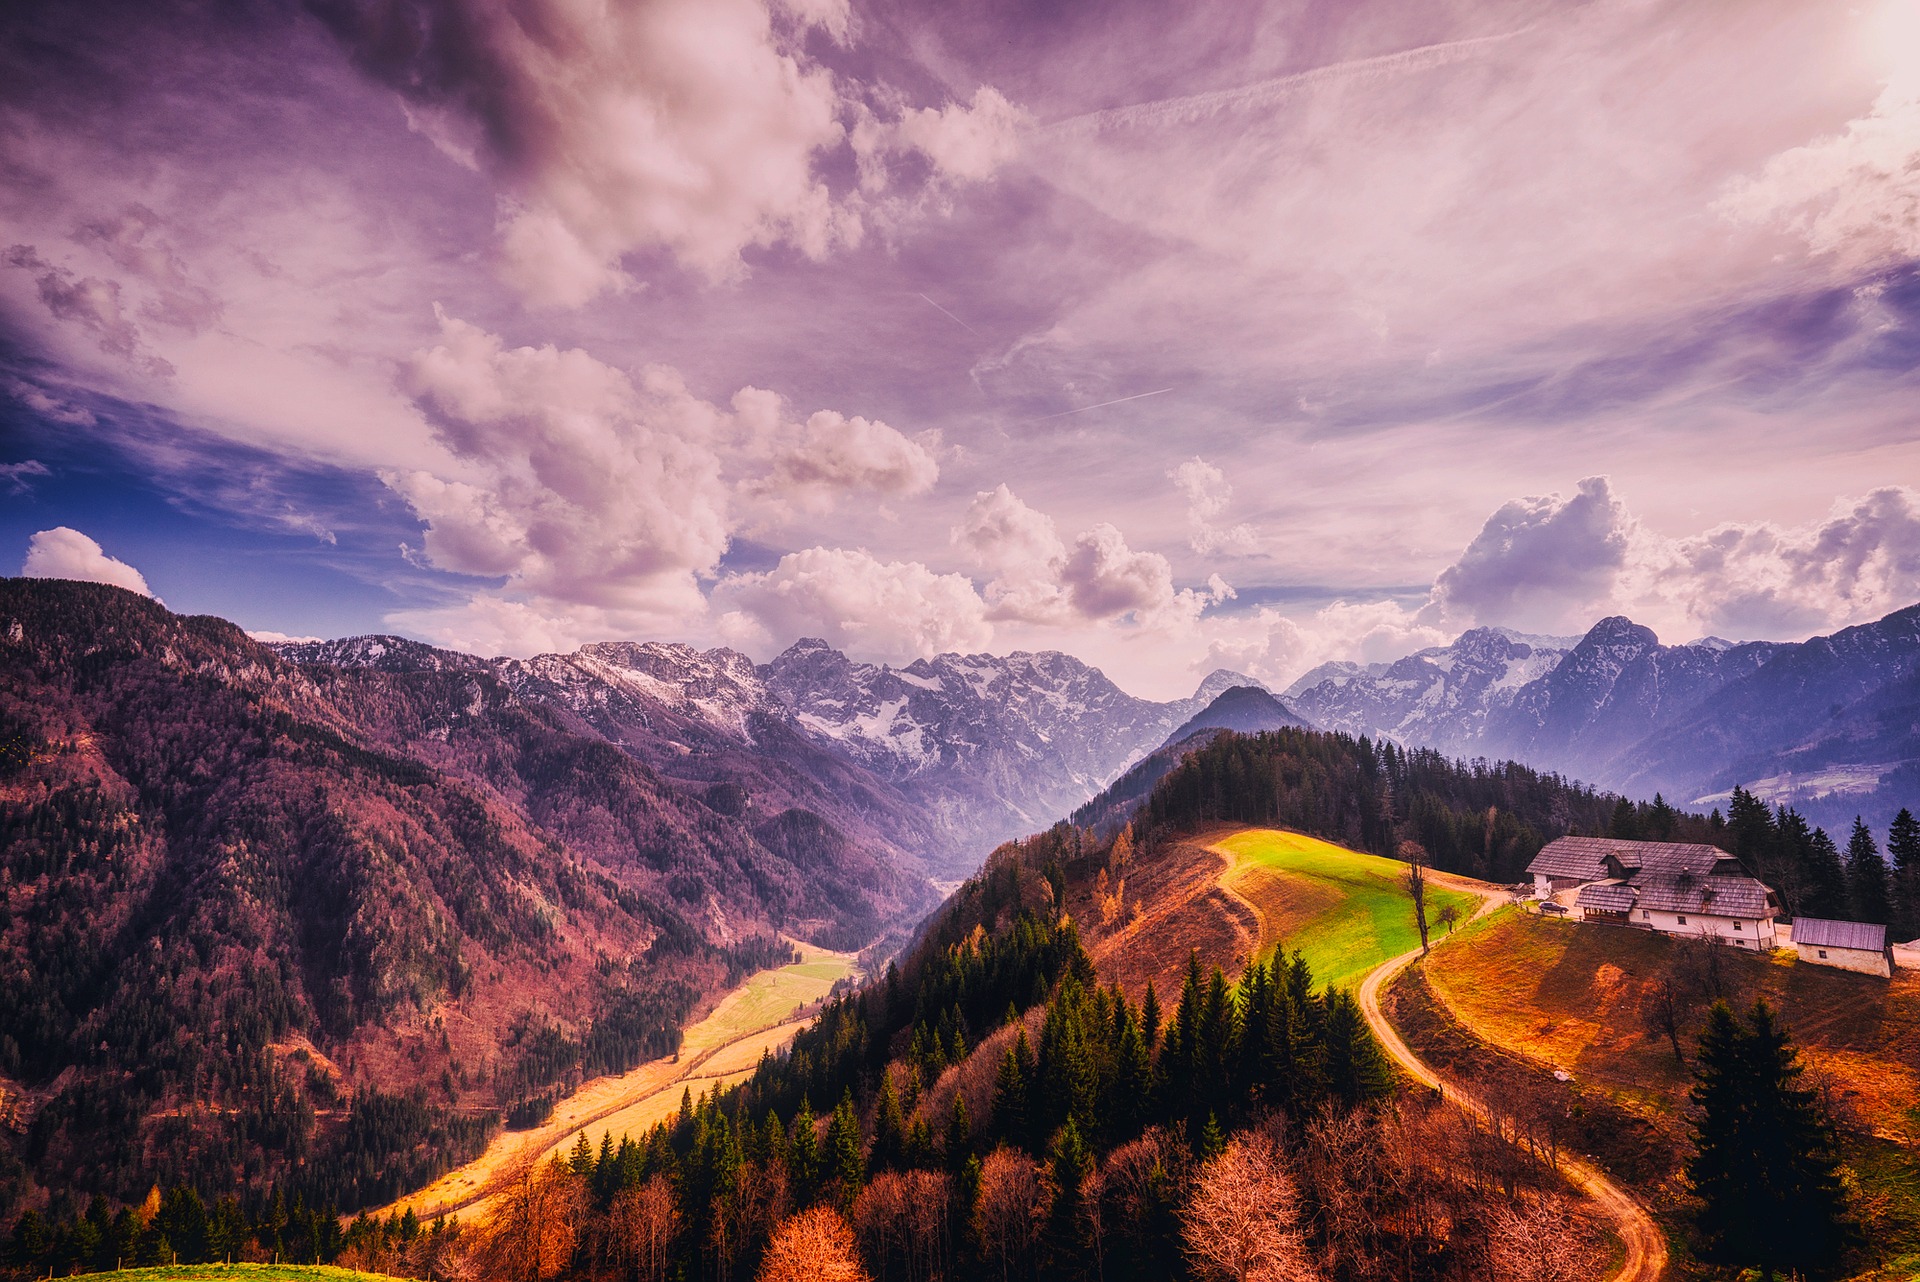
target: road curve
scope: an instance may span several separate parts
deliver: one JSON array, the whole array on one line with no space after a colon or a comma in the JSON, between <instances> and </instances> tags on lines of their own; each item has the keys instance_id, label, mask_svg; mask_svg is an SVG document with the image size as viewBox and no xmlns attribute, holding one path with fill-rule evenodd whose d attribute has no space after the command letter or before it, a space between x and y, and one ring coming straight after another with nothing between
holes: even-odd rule
<instances>
[{"instance_id":1,"label":"road curve","mask_svg":"<svg viewBox=\"0 0 1920 1282\"><path fill-rule=\"evenodd\" d=\"M1561 1158L1560 1169L1570 1184L1592 1199L1612 1220L1625 1249L1623 1262L1605 1282L1658 1282L1665 1274L1669 1258L1665 1239L1642 1205L1600 1170L1586 1162L1570 1156ZM1422 956L1417 948L1381 964L1366 976L1358 990L1358 1000L1367 1020L1386 1051L1409 1075L1426 1086L1442 1091L1458 1108L1482 1120L1491 1120L1489 1110L1473 1096L1445 1084L1411 1050L1383 1014L1379 995L1388 980ZM1476 917L1490 910L1495 900L1489 898Z\"/></svg>"}]
</instances>

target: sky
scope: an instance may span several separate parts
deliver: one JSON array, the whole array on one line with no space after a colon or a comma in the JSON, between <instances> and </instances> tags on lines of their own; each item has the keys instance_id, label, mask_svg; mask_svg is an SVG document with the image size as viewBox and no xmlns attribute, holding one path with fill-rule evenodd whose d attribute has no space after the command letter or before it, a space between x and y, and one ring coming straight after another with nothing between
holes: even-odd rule
<instances>
[{"instance_id":1,"label":"sky","mask_svg":"<svg viewBox=\"0 0 1920 1282\"><path fill-rule=\"evenodd\" d=\"M733 646L763 660L804 635L894 665L943 651L1069 650L1143 696L1173 697L1222 665L1280 685L1325 660L1385 661L1483 625L1568 635L1622 612L1668 639L1803 639L1920 601L1920 0L1306 0L1062 5L1050 0L65 0L0 12L0 573L105 580L278 637L390 631L481 653L533 654L615 637Z\"/></svg>"}]
</instances>

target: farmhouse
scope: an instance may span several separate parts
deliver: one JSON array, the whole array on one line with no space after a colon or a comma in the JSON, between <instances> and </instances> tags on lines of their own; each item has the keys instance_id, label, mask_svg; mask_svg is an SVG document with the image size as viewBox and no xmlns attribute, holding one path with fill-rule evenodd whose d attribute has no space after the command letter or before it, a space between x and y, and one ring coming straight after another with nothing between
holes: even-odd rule
<instances>
[{"instance_id":1,"label":"farmhouse","mask_svg":"<svg viewBox=\"0 0 1920 1282\"><path fill-rule=\"evenodd\" d=\"M1890 978L1893 966L1891 948L1886 941L1886 926L1859 922L1797 917L1791 926L1792 942L1800 959L1814 964L1836 967Z\"/></svg>"},{"instance_id":2,"label":"farmhouse","mask_svg":"<svg viewBox=\"0 0 1920 1282\"><path fill-rule=\"evenodd\" d=\"M1709 936L1746 949L1772 949L1777 941L1774 921L1779 905L1771 890L1752 876L1737 858L1711 845L1630 841L1606 838L1564 837L1546 845L1529 865L1537 897L1544 900L1576 887L1572 915L1579 920L1610 922L1669 934Z\"/></svg>"}]
</instances>

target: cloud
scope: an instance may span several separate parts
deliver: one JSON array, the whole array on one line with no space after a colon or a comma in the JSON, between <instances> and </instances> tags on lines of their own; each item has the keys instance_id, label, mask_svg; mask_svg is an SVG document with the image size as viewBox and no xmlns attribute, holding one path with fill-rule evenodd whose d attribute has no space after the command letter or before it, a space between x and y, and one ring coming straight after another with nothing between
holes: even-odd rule
<instances>
[{"instance_id":1,"label":"cloud","mask_svg":"<svg viewBox=\"0 0 1920 1282\"><path fill-rule=\"evenodd\" d=\"M927 493L939 478L938 464L925 445L910 439L884 422L823 410L811 414L804 424L781 433L785 438L776 445L770 474L753 484L755 494L792 500L807 510L825 511L846 491L862 491L893 497L906 497Z\"/></svg>"},{"instance_id":2,"label":"cloud","mask_svg":"<svg viewBox=\"0 0 1920 1282\"><path fill-rule=\"evenodd\" d=\"M119 282L94 276L78 277L68 269L47 262L32 246L15 244L0 255L0 262L32 274L40 300L51 315L91 335L102 352L115 356L155 378L170 378L175 371L171 364L147 350L139 328L126 313Z\"/></svg>"},{"instance_id":3,"label":"cloud","mask_svg":"<svg viewBox=\"0 0 1920 1282\"><path fill-rule=\"evenodd\" d=\"M1568 499L1557 494L1514 499L1496 510L1457 560L1436 578L1428 611L1432 620L1496 622L1525 629L1549 631L1590 622L1596 608L1611 599L1635 532L1624 505L1612 495L1607 477L1588 477Z\"/></svg>"},{"instance_id":4,"label":"cloud","mask_svg":"<svg viewBox=\"0 0 1920 1282\"><path fill-rule=\"evenodd\" d=\"M1109 523L1101 523L1079 535L1059 577L1076 611L1085 619L1110 619L1129 614L1140 620L1170 605L1175 599L1171 564L1159 553L1133 551L1119 530Z\"/></svg>"},{"instance_id":5,"label":"cloud","mask_svg":"<svg viewBox=\"0 0 1920 1282\"><path fill-rule=\"evenodd\" d=\"M152 286L155 294L141 310L147 320L197 334L212 326L220 317L222 307L212 293L189 278L184 264L172 245L154 234L161 224L159 216L146 205L131 202L115 217L84 222L75 230L73 241L100 253L117 266Z\"/></svg>"},{"instance_id":6,"label":"cloud","mask_svg":"<svg viewBox=\"0 0 1920 1282\"><path fill-rule=\"evenodd\" d=\"M962 520L950 533L950 542L975 566L991 576L984 591L992 619L1061 628L1129 619L1135 624L1160 627L1197 616L1207 605L1231 596L1233 590L1215 576L1206 591L1175 590L1171 563L1158 552L1132 550L1119 528L1103 521L1078 534L1070 547L1062 541L1052 518L1026 504L1004 484L976 494Z\"/></svg>"},{"instance_id":7,"label":"cloud","mask_svg":"<svg viewBox=\"0 0 1920 1282\"><path fill-rule=\"evenodd\" d=\"M1825 518L1795 526L1771 522L1723 523L1702 532L1674 537L1658 534L1634 517L1603 476L1581 481L1574 497L1525 498L1501 506L1456 562L1441 572L1420 618L1429 624L1497 624L1542 631L1580 631L1605 614L1625 613L1677 642L1708 632L1734 639L1792 639L1872 620L1920 600L1920 493L1899 486L1837 501Z\"/></svg>"},{"instance_id":8,"label":"cloud","mask_svg":"<svg viewBox=\"0 0 1920 1282\"><path fill-rule=\"evenodd\" d=\"M1920 95L1890 87L1881 93L1869 115L1850 121L1840 133L1772 156L1758 175L1733 182L1714 207L1736 222L1780 225L1804 238L1813 253L1835 255L1851 265L1864 268L1920 257Z\"/></svg>"},{"instance_id":9,"label":"cloud","mask_svg":"<svg viewBox=\"0 0 1920 1282\"><path fill-rule=\"evenodd\" d=\"M729 540L728 496L715 446L727 429L725 412L691 394L675 371L655 365L637 380L577 349L507 347L496 335L443 315L440 343L413 356L404 381L434 422L447 448L467 469L465 476L444 476L422 471L388 473L385 478L429 524L425 551L436 566L465 573L506 577L514 591L597 607L697 616L703 604L694 576L716 564Z\"/></svg>"},{"instance_id":10,"label":"cloud","mask_svg":"<svg viewBox=\"0 0 1920 1282\"><path fill-rule=\"evenodd\" d=\"M891 154L919 152L940 176L950 181L985 181L1019 154L1021 133L1031 124L1031 115L991 86L978 86L970 103L950 101L939 108L902 107L897 118L885 119L863 108L849 138L860 165L863 186L872 192L885 188L890 177L885 161Z\"/></svg>"},{"instance_id":11,"label":"cloud","mask_svg":"<svg viewBox=\"0 0 1920 1282\"><path fill-rule=\"evenodd\" d=\"M22 577L74 580L112 585L149 597L155 596L141 573L131 565L107 555L97 542L79 531L64 526L37 532L30 539L27 555L20 571Z\"/></svg>"},{"instance_id":12,"label":"cloud","mask_svg":"<svg viewBox=\"0 0 1920 1282\"><path fill-rule=\"evenodd\" d=\"M1733 638L1792 638L1876 619L1920 600L1920 493L1908 488L1889 487L1836 503L1827 519L1787 528L1768 522L1720 525L1699 535L1670 540L1651 540L1640 551L1632 596L1643 609L1673 615L1669 602L1680 602L1689 628Z\"/></svg>"},{"instance_id":13,"label":"cloud","mask_svg":"<svg viewBox=\"0 0 1920 1282\"><path fill-rule=\"evenodd\" d=\"M1251 526L1243 524L1223 528L1216 521L1226 510L1231 499L1232 487L1220 468L1197 456L1172 469L1168 475L1188 502L1189 546L1197 553L1204 555L1220 552L1243 555L1257 547L1257 537Z\"/></svg>"},{"instance_id":14,"label":"cloud","mask_svg":"<svg viewBox=\"0 0 1920 1282\"><path fill-rule=\"evenodd\" d=\"M833 76L782 47L767 8L756 0L658 0L616 5L582 5L560 0L518 0L484 5L458 0L312 0L311 6L367 72L402 92L420 118L436 120L429 137L462 137L452 155L484 155L505 193L502 229L506 276L534 302L572 307L625 282L619 260L635 251L665 249L691 269L718 280L737 275L747 247L786 244L815 259L861 235L857 218L838 206L814 169L815 156L843 139ZM817 4L801 8L832 27L839 9Z\"/></svg>"},{"instance_id":15,"label":"cloud","mask_svg":"<svg viewBox=\"0 0 1920 1282\"><path fill-rule=\"evenodd\" d=\"M984 602L964 575L935 573L919 562L885 562L862 550L817 547L785 555L771 572L730 576L717 585L712 597L722 633L736 644L777 643L812 634L860 657L898 663L943 652L978 650L991 643L994 633Z\"/></svg>"},{"instance_id":16,"label":"cloud","mask_svg":"<svg viewBox=\"0 0 1920 1282\"><path fill-rule=\"evenodd\" d=\"M0 464L0 487L14 495L24 495L31 489L31 478L50 476L52 472L48 467L36 460L28 459L16 463Z\"/></svg>"},{"instance_id":17,"label":"cloud","mask_svg":"<svg viewBox=\"0 0 1920 1282\"><path fill-rule=\"evenodd\" d=\"M1447 643L1453 633L1421 621L1416 612L1395 601L1335 602L1304 616L1287 616L1267 606L1245 615L1209 620L1205 635L1206 651L1205 668L1224 667L1256 677L1279 689L1313 668L1328 661L1388 662L1428 647Z\"/></svg>"}]
</instances>

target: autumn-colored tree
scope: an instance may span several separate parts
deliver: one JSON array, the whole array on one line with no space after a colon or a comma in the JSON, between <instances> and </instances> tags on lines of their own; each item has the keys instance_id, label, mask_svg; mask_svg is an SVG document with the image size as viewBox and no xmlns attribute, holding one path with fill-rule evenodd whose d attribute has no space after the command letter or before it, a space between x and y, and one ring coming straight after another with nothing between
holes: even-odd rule
<instances>
[{"instance_id":1,"label":"autumn-colored tree","mask_svg":"<svg viewBox=\"0 0 1920 1282\"><path fill-rule=\"evenodd\" d=\"M1190 1259L1199 1273L1236 1282L1300 1282L1317 1277L1299 1223L1297 1190L1273 1139L1263 1132L1251 1132L1233 1139L1217 1157L1202 1166L1193 1194L1183 1213L1183 1229Z\"/></svg>"},{"instance_id":2,"label":"autumn-colored tree","mask_svg":"<svg viewBox=\"0 0 1920 1282\"><path fill-rule=\"evenodd\" d=\"M1011 1275L1012 1262L1025 1256L1037 1243L1051 1208L1052 1192L1039 1165L1023 1152L1002 1145L989 1155L983 1164L972 1218L973 1228L983 1254L997 1257L1002 1265L1003 1281Z\"/></svg>"},{"instance_id":3,"label":"autumn-colored tree","mask_svg":"<svg viewBox=\"0 0 1920 1282\"><path fill-rule=\"evenodd\" d=\"M785 1220L769 1242L756 1282L868 1282L869 1276L860 1261L852 1231L844 1217L831 1207L817 1206Z\"/></svg>"},{"instance_id":4,"label":"autumn-colored tree","mask_svg":"<svg viewBox=\"0 0 1920 1282\"><path fill-rule=\"evenodd\" d=\"M1569 1199L1556 1194L1538 1194L1510 1201L1494 1201L1488 1211L1487 1246L1490 1274L1501 1282L1579 1282L1603 1274L1607 1257L1604 1238L1577 1216Z\"/></svg>"},{"instance_id":5,"label":"autumn-colored tree","mask_svg":"<svg viewBox=\"0 0 1920 1282\"><path fill-rule=\"evenodd\" d=\"M558 1158L548 1162L530 1164L512 1184L486 1227L479 1253L483 1275L498 1282L547 1282L561 1273L572 1257L586 1200L584 1183Z\"/></svg>"},{"instance_id":6,"label":"autumn-colored tree","mask_svg":"<svg viewBox=\"0 0 1920 1282\"><path fill-rule=\"evenodd\" d=\"M664 1282L673 1260L673 1247L681 1227L681 1213L671 1185L663 1175L655 1174L640 1186L623 1190L616 1194L609 1212L614 1260L635 1270L641 1282Z\"/></svg>"}]
</instances>

